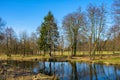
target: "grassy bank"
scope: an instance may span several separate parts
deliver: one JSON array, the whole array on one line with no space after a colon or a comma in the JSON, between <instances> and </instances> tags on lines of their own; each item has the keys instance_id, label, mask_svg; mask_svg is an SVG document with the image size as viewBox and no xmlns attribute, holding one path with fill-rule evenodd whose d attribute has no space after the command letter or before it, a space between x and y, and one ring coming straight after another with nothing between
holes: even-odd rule
<instances>
[{"instance_id":1,"label":"grassy bank","mask_svg":"<svg viewBox=\"0 0 120 80\"><path fill-rule=\"evenodd\" d=\"M86 57L73 57L71 58L67 56L56 56L51 58L50 56L46 55L47 56L33 55L24 56L22 55L11 55L11 57L5 56L7 55L2 54L1 56L0 54L0 60L9 60L7 59L14 60L23 61L38 60L38 61L41 60L48 61L54 59L56 61L64 61L79 62L84 62L97 63L112 64L116 64L120 65L120 56L106 56L108 57L104 56L103 57L101 60L99 56L98 57L97 55L95 60L90 60L89 57L85 56Z\"/></svg>"},{"instance_id":2,"label":"grassy bank","mask_svg":"<svg viewBox=\"0 0 120 80\"><path fill-rule=\"evenodd\" d=\"M11 55L10 57L6 55L2 54L1 56L0 54L0 60L9 60L7 59L15 60L24 61L28 61L38 59L49 58L49 56L45 56L33 55L29 55L25 56L21 55Z\"/></svg>"},{"instance_id":3,"label":"grassy bank","mask_svg":"<svg viewBox=\"0 0 120 80\"><path fill-rule=\"evenodd\" d=\"M108 58L97 60L92 61L95 63L102 63L108 65L120 65L120 57L111 57L109 58Z\"/></svg>"}]
</instances>

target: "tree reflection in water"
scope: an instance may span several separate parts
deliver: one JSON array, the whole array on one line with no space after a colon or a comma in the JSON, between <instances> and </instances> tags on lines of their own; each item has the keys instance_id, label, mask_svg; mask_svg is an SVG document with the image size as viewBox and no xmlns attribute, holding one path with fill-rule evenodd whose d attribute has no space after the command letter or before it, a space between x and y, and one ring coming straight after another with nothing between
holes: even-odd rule
<instances>
[{"instance_id":1,"label":"tree reflection in water","mask_svg":"<svg viewBox=\"0 0 120 80\"><path fill-rule=\"evenodd\" d=\"M9 74L16 74L16 76L23 75L28 71L31 71L31 73L35 73L35 74L39 73L43 73L49 75L55 75L59 77L60 79L61 80L120 80L120 66L108 66L100 64L83 63L75 62L46 62L30 61L14 61L8 60L6 61L0 61L0 79L5 79L6 76L9 76ZM12 67L14 71L13 72L9 72L9 68L10 70ZM20 72L21 70L21 74Z\"/></svg>"},{"instance_id":2,"label":"tree reflection in water","mask_svg":"<svg viewBox=\"0 0 120 80\"><path fill-rule=\"evenodd\" d=\"M7 60L3 60L5 61L0 61L0 80L6 80L6 78L11 76L15 77L20 76L30 75L33 74L32 70L35 64L36 66L38 62L28 61L21 61Z\"/></svg>"},{"instance_id":3,"label":"tree reflection in water","mask_svg":"<svg viewBox=\"0 0 120 80\"><path fill-rule=\"evenodd\" d=\"M45 69L44 67L45 74L52 75L57 75L60 79L61 80L120 80L120 66L108 66L100 64L83 63L74 62L44 62L45 63ZM43 62L39 62L39 63L43 63ZM41 70L43 70L42 68Z\"/></svg>"}]
</instances>

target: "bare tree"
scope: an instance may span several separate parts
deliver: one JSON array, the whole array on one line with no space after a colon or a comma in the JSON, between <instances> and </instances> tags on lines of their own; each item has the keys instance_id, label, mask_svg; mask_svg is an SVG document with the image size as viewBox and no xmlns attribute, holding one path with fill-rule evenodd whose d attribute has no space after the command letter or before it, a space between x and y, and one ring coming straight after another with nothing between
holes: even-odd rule
<instances>
[{"instance_id":1,"label":"bare tree","mask_svg":"<svg viewBox=\"0 0 120 80\"><path fill-rule=\"evenodd\" d=\"M32 53L37 53L38 48L37 43L37 37L36 33L32 32L30 38L30 49L34 52Z\"/></svg>"},{"instance_id":2,"label":"bare tree","mask_svg":"<svg viewBox=\"0 0 120 80\"><path fill-rule=\"evenodd\" d=\"M9 29L8 26L5 30L5 39L6 47L7 51L6 49L7 52L6 52L9 57L14 51L14 48L16 40L16 36L14 30L10 27Z\"/></svg>"},{"instance_id":3,"label":"bare tree","mask_svg":"<svg viewBox=\"0 0 120 80\"><path fill-rule=\"evenodd\" d=\"M4 39L4 35L3 28L5 25L1 17L0 19L0 53L4 52L3 51L2 46L3 48L3 44L2 43Z\"/></svg>"},{"instance_id":4,"label":"bare tree","mask_svg":"<svg viewBox=\"0 0 120 80\"><path fill-rule=\"evenodd\" d=\"M93 59L95 58L95 50L96 52L98 45L99 47L98 43L100 42L100 39L102 39L102 35L105 28L106 18L106 11L104 5L99 6L99 7L91 5L89 5L87 9L87 13L88 19L87 17L88 21L88 24L87 29L88 33L86 34L88 34L89 46L90 59L94 58Z\"/></svg>"},{"instance_id":5,"label":"bare tree","mask_svg":"<svg viewBox=\"0 0 120 80\"><path fill-rule=\"evenodd\" d=\"M21 33L20 36L20 41L22 45L21 47L22 49L21 50L23 51L24 57L26 53L26 48L28 37L26 32L25 31Z\"/></svg>"},{"instance_id":6,"label":"bare tree","mask_svg":"<svg viewBox=\"0 0 120 80\"><path fill-rule=\"evenodd\" d=\"M113 45L112 43L113 47L113 53L115 53L116 47L117 42L116 44L116 38L120 32L120 0L114 0L112 7L113 11L112 10L113 22L112 24L114 25L111 27L111 31L113 36ZM119 40L120 40L120 39L119 38Z\"/></svg>"},{"instance_id":7,"label":"bare tree","mask_svg":"<svg viewBox=\"0 0 120 80\"><path fill-rule=\"evenodd\" d=\"M1 17L0 20L0 44L2 39L3 41L4 37L3 30L3 26L5 26L5 24L2 19Z\"/></svg>"},{"instance_id":8,"label":"bare tree","mask_svg":"<svg viewBox=\"0 0 120 80\"><path fill-rule=\"evenodd\" d=\"M66 15L68 16L65 16L63 22L63 26L65 30L68 37L70 43L70 47L72 50L72 55L75 56L76 55L76 51L77 47L76 49L77 44L78 32L81 31L81 30L84 25L84 15L82 11L81 10L76 12Z\"/></svg>"},{"instance_id":9,"label":"bare tree","mask_svg":"<svg viewBox=\"0 0 120 80\"><path fill-rule=\"evenodd\" d=\"M63 35L59 37L59 48L62 56L63 56L64 48L64 36Z\"/></svg>"},{"instance_id":10,"label":"bare tree","mask_svg":"<svg viewBox=\"0 0 120 80\"><path fill-rule=\"evenodd\" d=\"M112 13L114 14L114 18L115 24L119 26L120 28L120 0L114 0L113 5L113 12Z\"/></svg>"}]
</instances>

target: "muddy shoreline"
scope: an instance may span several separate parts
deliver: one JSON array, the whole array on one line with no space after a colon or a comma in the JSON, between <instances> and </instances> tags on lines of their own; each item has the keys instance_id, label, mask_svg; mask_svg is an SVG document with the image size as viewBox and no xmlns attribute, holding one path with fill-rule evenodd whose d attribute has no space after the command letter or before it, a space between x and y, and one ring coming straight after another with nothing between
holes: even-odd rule
<instances>
[{"instance_id":1,"label":"muddy shoreline","mask_svg":"<svg viewBox=\"0 0 120 80\"><path fill-rule=\"evenodd\" d=\"M37 74L31 71L31 70L20 68L22 67L16 67L8 64L4 62L1 64L0 65L0 80L58 80L58 77L54 75L51 76L40 73Z\"/></svg>"}]
</instances>

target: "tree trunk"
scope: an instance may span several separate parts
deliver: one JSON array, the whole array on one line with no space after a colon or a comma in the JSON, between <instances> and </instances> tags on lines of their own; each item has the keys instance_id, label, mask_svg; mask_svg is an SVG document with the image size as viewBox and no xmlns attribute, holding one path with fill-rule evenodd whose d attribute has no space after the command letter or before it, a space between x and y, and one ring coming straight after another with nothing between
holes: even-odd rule
<instances>
[{"instance_id":1,"label":"tree trunk","mask_svg":"<svg viewBox=\"0 0 120 80\"><path fill-rule=\"evenodd\" d=\"M74 41L73 52L73 56L76 56L76 52L77 40L77 36L75 34Z\"/></svg>"},{"instance_id":2,"label":"tree trunk","mask_svg":"<svg viewBox=\"0 0 120 80\"><path fill-rule=\"evenodd\" d=\"M51 44L50 46L49 54L51 57Z\"/></svg>"},{"instance_id":3,"label":"tree trunk","mask_svg":"<svg viewBox=\"0 0 120 80\"><path fill-rule=\"evenodd\" d=\"M88 42L89 46L89 53L90 61L92 59L91 56L91 37L89 37L89 44Z\"/></svg>"}]
</instances>

